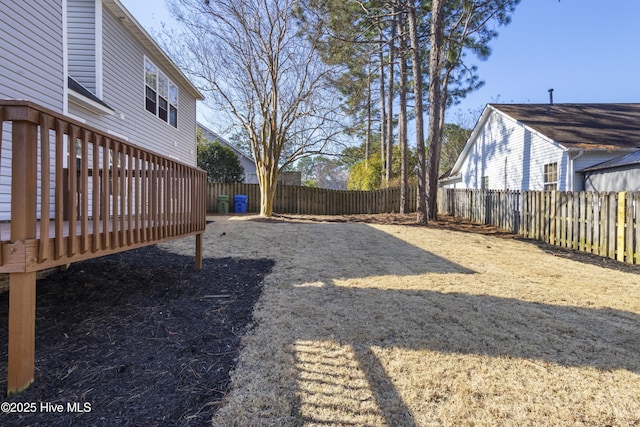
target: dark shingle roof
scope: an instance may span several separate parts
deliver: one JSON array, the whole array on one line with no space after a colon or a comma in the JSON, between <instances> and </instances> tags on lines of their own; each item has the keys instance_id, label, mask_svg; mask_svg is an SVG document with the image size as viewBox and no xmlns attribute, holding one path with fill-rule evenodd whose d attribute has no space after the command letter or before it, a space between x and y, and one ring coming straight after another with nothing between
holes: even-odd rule
<instances>
[{"instance_id":1,"label":"dark shingle roof","mask_svg":"<svg viewBox=\"0 0 640 427\"><path fill-rule=\"evenodd\" d=\"M640 165L640 151L636 151L627 155L621 156L599 164L584 169L580 172L587 172L624 167L635 165Z\"/></svg>"},{"instance_id":2,"label":"dark shingle roof","mask_svg":"<svg viewBox=\"0 0 640 427\"><path fill-rule=\"evenodd\" d=\"M568 148L609 150L631 148L640 148L640 103L637 104L489 104L495 108L527 126Z\"/></svg>"},{"instance_id":3,"label":"dark shingle roof","mask_svg":"<svg viewBox=\"0 0 640 427\"><path fill-rule=\"evenodd\" d=\"M111 107L86 88L81 84L71 77L69 75L68 80L68 88L89 99L111 110L114 110Z\"/></svg>"}]
</instances>

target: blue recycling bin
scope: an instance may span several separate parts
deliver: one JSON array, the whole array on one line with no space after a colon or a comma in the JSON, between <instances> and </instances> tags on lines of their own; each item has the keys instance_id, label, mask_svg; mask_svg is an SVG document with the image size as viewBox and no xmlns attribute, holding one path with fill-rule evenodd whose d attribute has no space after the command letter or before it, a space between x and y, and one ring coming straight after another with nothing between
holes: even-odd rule
<instances>
[{"instance_id":1,"label":"blue recycling bin","mask_svg":"<svg viewBox=\"0 0 640 427\"><path fill-rule=\"evenodd\" d=\"M247 205L248 197L247 195L235 195L234 198L234 212L237 213L246 213L247 209Z\"/></svg>"}]
</instances>

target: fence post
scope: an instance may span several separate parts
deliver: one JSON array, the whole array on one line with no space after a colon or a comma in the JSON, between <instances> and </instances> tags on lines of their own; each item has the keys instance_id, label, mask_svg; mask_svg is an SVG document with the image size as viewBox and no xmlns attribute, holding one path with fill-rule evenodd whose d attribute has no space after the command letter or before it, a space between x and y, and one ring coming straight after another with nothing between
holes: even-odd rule
<instances>
[{"instance_id":1,"label":"fence post","mask_svg":"<svg viewBox=\"0 0 640 427\"><path fill-rule=\"evenodd\" d=\"M625 245L625 212L626 192L619 192L617 195L617 212L615 224L616 234L616 260L623 262L624 261Z\"/></svg>"}]
</instances>

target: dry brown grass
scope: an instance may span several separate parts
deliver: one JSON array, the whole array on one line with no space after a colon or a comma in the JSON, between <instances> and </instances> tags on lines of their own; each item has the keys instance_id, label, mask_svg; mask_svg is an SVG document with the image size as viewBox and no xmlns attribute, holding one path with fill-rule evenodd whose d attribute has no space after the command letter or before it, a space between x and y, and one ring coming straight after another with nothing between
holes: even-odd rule
<instances>
[{"instance_id":1,"label":"dry brown grass","mask_svg":"<svg viewBox=\"0 0 640 427\"><path fill-rule=\"evenodd\" d=\"M550 255L534 245L517 240L404 225L305 222L292 219L263 222L247 217L215 217L205 238L205 256L267 257L276 261L255 311L255 329L246 337L230 395L213 422L215 426L251 426L336 425L379 426L550 425L627 426L640 425L640 275L608 269Z\"/></svg>"}]
</instances>

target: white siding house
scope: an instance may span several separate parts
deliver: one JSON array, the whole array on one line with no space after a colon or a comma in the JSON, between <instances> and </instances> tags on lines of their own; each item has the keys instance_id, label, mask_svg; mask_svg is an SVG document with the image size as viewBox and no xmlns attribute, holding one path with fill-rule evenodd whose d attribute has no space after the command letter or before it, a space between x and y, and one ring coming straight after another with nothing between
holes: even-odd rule
<instances>
[{"instance_id":1,"label":"white siding house","mask_svg":"<svg viewBox=\"0 0 640 427\"><path fill-rule=\"evenodd\" d=\"M191 166L196 166L196 101L204 98L166 54L118 0L15 1L11 0L0 0L0 99L20 99L27 100L101 130L136 145ZM0 177L0 220L10 220L11 145L9 140L10 128L4 128ZM65 158L64 163L66 168L70 159Z\"/></svg>"},{"instance_id":2,"label":"white siding house","mask_svg":"<svg viewBox=\"0 0 640 427\"><path fill-rule=\"evenodd\" d=\"M584 179L580 171L588 167L637 150L640 145L640 104L557 104L553 105L537 104L489 104L484 110L464 148L451 171L440 178L440 185L446 188L508 190L537 190L554 189L562 191L579 191L584 189Z\"/></svg>"}]
</instances>

